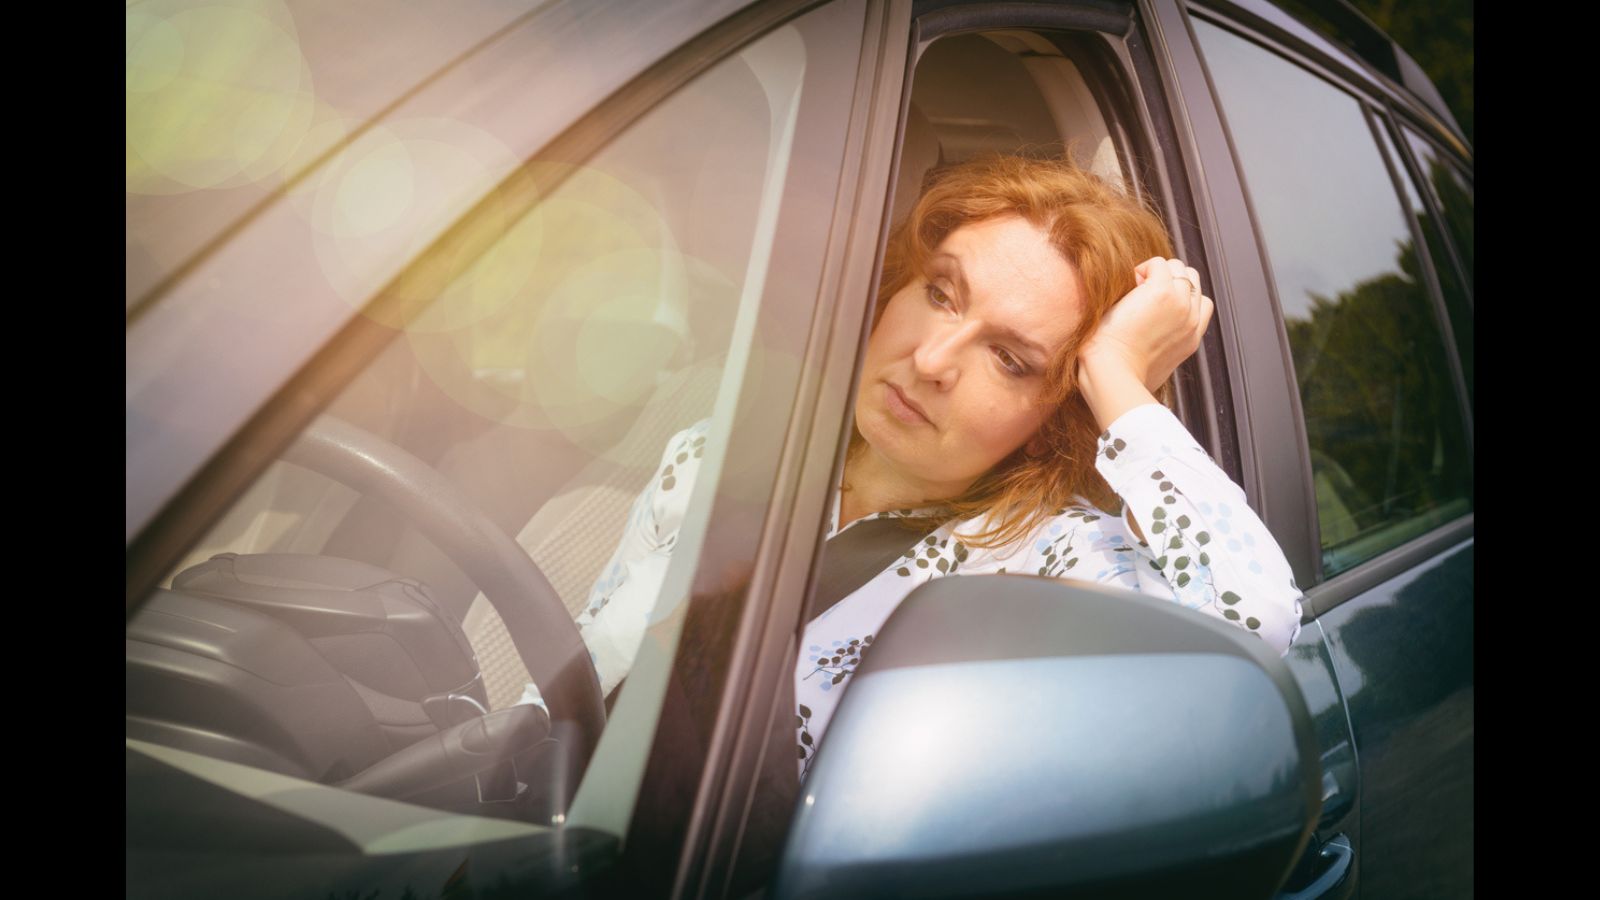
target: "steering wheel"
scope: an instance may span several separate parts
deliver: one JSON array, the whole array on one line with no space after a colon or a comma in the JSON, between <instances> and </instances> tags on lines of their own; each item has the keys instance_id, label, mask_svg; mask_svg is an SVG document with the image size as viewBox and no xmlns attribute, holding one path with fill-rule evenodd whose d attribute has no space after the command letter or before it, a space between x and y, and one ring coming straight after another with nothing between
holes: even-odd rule
<instances>
[{"instance_id":1,"label":"steering wheel","mask_svg":"<svg viewBox=\"0 0 1600 900\"><path fill-rule=\"evenodd\" d=\"M283 458L392 505L473 580L504 622L515 647L550 710L552 722L571 721L577 728L567 739L570 770L561 785L563 808L575 789L603 729L606 715L598 676L588 650L558 593L524 550L436 470L412 454L371 433L331 416L322 415L288 448Z\"/></svg>"}]
</instances>

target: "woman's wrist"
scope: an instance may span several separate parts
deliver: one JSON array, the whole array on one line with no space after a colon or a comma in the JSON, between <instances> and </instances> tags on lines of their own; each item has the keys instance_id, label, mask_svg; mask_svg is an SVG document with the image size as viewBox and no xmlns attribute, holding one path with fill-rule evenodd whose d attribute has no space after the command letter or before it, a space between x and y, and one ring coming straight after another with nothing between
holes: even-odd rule
<instances>
[{"instance_id":1,"label":"woman's wrist","mask_svg":"<svg viewBox=\"0 0 1600 900\"><path fill-rule=\"evenodd\" d=\"M1091 355L1080 357L1077 370L1077 385L1096 420L1098 428L1103 431L1124 414L1135 407L1159 402L1140 377L1126 361L1114 355Z\"/></svg>"}]
</instances>

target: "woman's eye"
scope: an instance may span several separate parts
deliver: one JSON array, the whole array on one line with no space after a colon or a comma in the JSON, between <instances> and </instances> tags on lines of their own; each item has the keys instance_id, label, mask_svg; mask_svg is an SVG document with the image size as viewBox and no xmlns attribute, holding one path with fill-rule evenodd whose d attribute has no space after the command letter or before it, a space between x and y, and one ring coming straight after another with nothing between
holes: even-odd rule
<instances>
[{"instance_id":1,"label":"woman's eye","mask_svg":"<svg viewBox=\"0 0 1600 900\"><path fill-rule=\"evenodd\" d=\"M1002 367L1009 373L1014 376L1020 377L1028 373L1026 367L1020 360L1004 349L996 347L994 352Z\"/></svg>"},{"instance_id":2,"label":"woman's eye","mask_svg":"<svg viewBox=\"0 0 1600 900\"><path fill-rule=\"evenodd\" d=\"M949 309L953 308L953 302L949 296L933 284L928 283L925 290L928 300L934 306L945 309Z\"/></svg>"}]
</instances>

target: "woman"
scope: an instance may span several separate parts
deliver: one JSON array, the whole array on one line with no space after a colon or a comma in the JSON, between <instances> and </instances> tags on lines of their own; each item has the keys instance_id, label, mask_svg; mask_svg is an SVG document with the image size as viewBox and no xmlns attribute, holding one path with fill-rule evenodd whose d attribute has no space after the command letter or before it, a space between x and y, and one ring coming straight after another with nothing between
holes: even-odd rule
<instances>
[{"instance_id":1,"label":"woman","mask_svg":"<svg viewBox=\"0 0 1600 900\"><path fill-rule=\"evenodd\" d=\"M1142 205L1065 161L989 156L945 170L891 237L855 405L856 428L830 521L830 539L862 522L893 516L941 523L924 538L908 532L906 554L807 624L795 673L798 760L803 777L843 691L884 620L914 586L944 575L1009 572L1093 580L1167 598L1237 625L1284 654L1299 630L1300 595L1282 553L1234 485L1161 402L1175 367L1197 349L1214 307L1200 292L1198 272L1170 256L1171 245L1158 218ZM635 504L628 531L579 620L607 692L626 674L660 583L705 438L703 422L670 441L658 477Z\"/></svg>"}]
</instances>

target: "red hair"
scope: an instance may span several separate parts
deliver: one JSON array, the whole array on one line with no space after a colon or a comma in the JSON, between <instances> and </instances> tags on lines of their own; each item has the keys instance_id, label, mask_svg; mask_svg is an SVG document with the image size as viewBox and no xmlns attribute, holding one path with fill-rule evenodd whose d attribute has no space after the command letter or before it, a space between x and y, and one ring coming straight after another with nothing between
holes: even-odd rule
<instances>
[{"instance_id":1,"label":"red hair","mask_svg":"<svg viewBox=\"0 0 1600 900\"><path fill-rule=\"evenodd\" d=\"M1040 400L1055 407L1035 437L979 479L962 496L941 503L950 517L963 520L986 514L985 528L962 539L972 546L995 547L1021 540L1081 496L1107 512L1120 508L1116 497L1094 466L1099 427L1075 383L1077 353L1113 305L1136 286L1134 267L1152 257L1172 257L1171 240L1155 211L1068 160L985 155L941 171L904 220L891 231L879 286L877 316L891 297L915 281L928 277L927 260L950 233L968 224L1003 216L1019 216L1047 233L1051 243L1078 272L1083 289L1083 320L1048 366ZM1156 393L1159 400L1170 406L1171 379ZM1028 445L1043 443L1043 453L1029 454Z\"/></svg>"}]
</instances>

